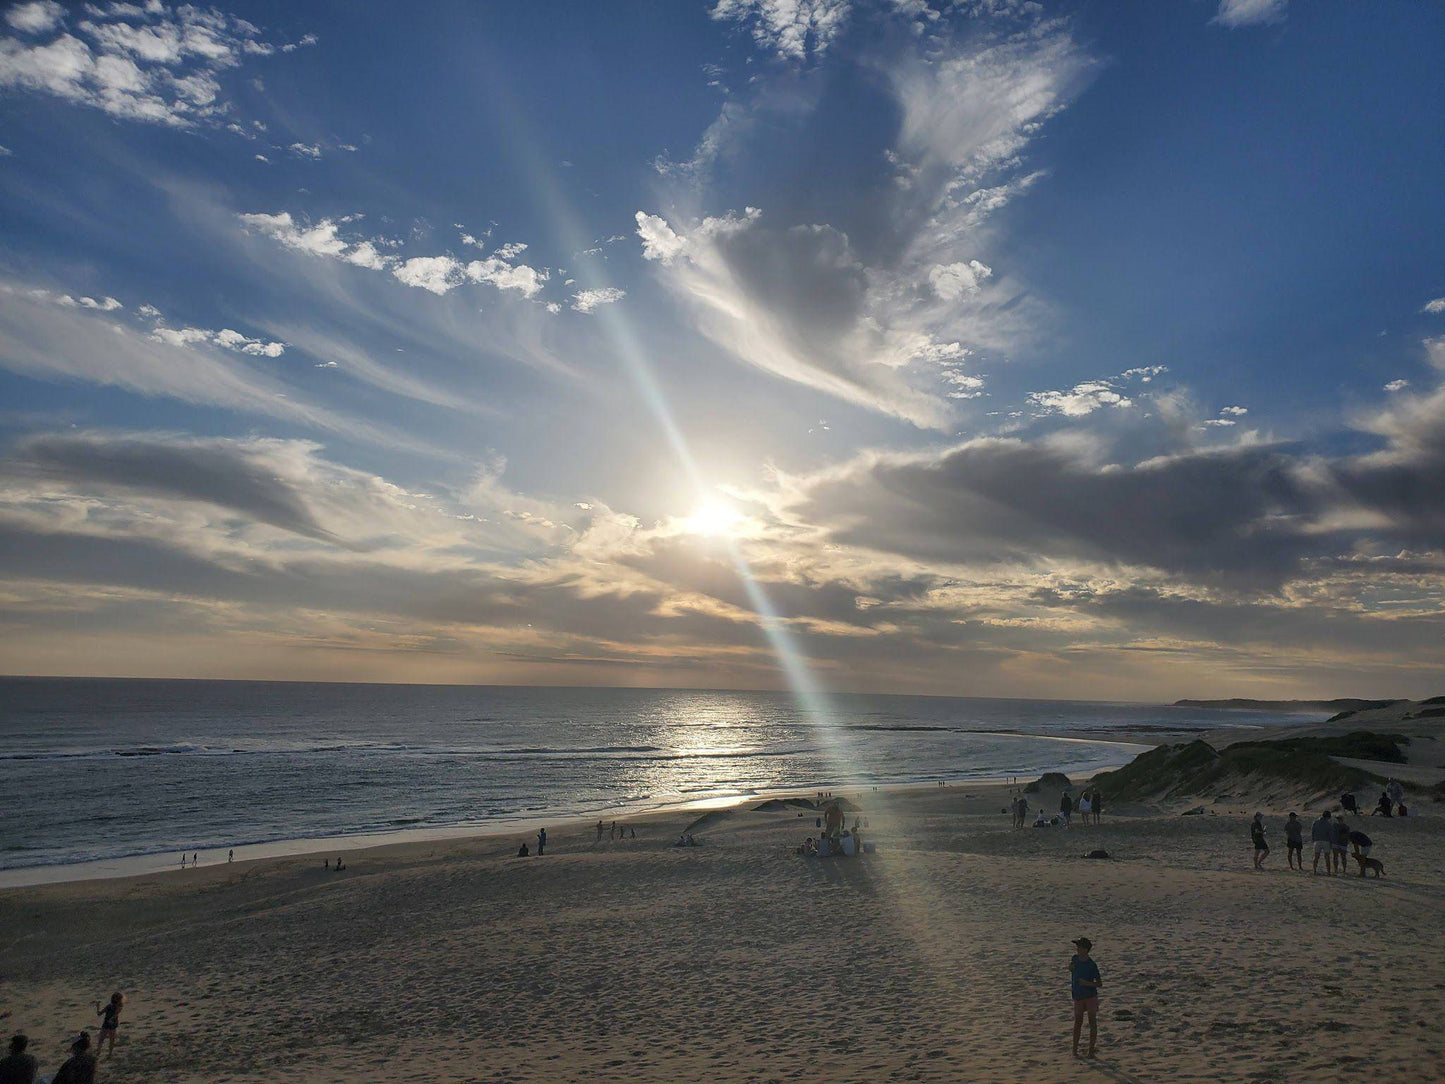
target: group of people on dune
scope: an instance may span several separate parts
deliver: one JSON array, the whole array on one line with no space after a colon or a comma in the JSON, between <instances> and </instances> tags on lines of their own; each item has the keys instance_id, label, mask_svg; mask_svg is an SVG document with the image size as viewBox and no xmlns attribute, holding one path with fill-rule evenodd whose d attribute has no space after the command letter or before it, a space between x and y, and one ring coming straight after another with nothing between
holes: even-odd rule
<instances>
[{"instance_id":1,"label":"group of people on dune","mask_svg":"<svg viewBox=\"0 0 1445 1084\"><path fill-rule=\"evenodd\" d=\"M1359 875L1363 877L1372 872L1376 877L1383 876L1383 863L1371 855L1373 840L1358 827L1352 827L1345 819L1345 808L1362 816L1352 799L1348 804L1342 803L1342 812L1337 816L1327 809L1311 824L1311 841L1313 848L1312 873L1319 874L1323 858L1326 876L1345 872L1348 859L1352 856L1359 866ZM1304 872L1303 822L1295 812L1289 812L1285 827L1288 867ZM1270 852L1262 813L1256 812L1250 826L1250 832L1254 853L1254 869L1262 869Z\"/></svg>"},{"instance_id":2,"label":"group of people on dune","mask_svg":"<svg viewBox=\"0 0 1445 1084\"><path fill-rule=\"evenodd\" d=\"M1058 827L1069 828L1077 814L1082 824L1101 823L1103 805L1102 792L1097 788L1085 789L1076 801L1067 787L1061 794L1057 816L1049 816L1041 805L1031 826L1035 828ZM1012 801L1008 810L1012 814L1014 828L1026 827L1030 805L1025 792L1020 792Z\"/></svg>"}]
</instances>

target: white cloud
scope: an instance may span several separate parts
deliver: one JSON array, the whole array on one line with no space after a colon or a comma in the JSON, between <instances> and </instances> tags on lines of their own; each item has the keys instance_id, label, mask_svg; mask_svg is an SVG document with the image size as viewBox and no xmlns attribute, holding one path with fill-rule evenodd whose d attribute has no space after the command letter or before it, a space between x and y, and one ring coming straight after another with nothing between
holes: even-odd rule
<instances>
[{"instance_id":1,"label":"white cloud","mask_svg":"<svg viewBox=\"0 0 1445 1084\"><path fill-rule=\"evenodd\" d=\"M356 266L379 271L389 271L396 280L408 286L443 295L467 281L491 285L500 290L516 292L530 299L541 291L550 273L522 264L514 264L498 255L465 264L449 255L402 258L383 251L384 247L395 247L395 243L376 239L348 240L341 236L340 227L355 216L337 219L327 218L310 225L298 221L288 211L274 214L250 213L239 216L246 229L272 238L288 248L318 256L337 259ZM527 246L511 242L500 251L520 252Z\"/></svg>"},{"instance_id":2,"label":"white cloud","mask_svg":"<svg viewBox=\"0 0 1445 1084\"><path fill-rule=\"evenodd\" d=\"M59 24L64 13L61 5L53 0L33 0L33 2L18 4L5 14L6 21L9 25L19 31L26 33L41 33L52 29Z\"/></svg>"},{"instance_id":3,"label":"white cloud","mask_svg":"<svg viewBox=\"0 0 1445 1084\"><path fill-rule=\"evenodd\" d=\"M1234 416L1238 417L1248 414L1248 408L1236 405L1234 406L1226 406L1219 411L1220 415Z\"/></svg>"},{"instance_id":4,"label":"white cloud","mask_svg":"<svg viewBox=\"0 0 1445 1084\"><path fill-rule=\"evenodd\" d=\"M546 271L539 271L527 265L512 265L500 254L508 249L519 253L526 245L509 244L498 250L498 255L482 260L469 262L465 268L466 276L475 282L491 284L502 290L512 290L520 293L530 299L540 292L549 275Z\"/></svg>"},{"instance_id":5,"label":"white cloud","mask_svg":"<svg viewBox=\"0 0 1445 1084\"><path fill-rule=\"evenodd\" d=\"M743 25L751 24L753 38L759 46L788 60L804 60L808 55L821 56L847 23L852 0L718 0L710 13L713 20L734 22Z\"/></svg>"},{"instance_id":6,"label":"white cloud","mask_svg":"<svg viewBox=\"0 0 1445 1084\"><path fill-rule=\"evenodd\" d=\"M1286 15L1287 0L1221 0L1217 14L1212 21L1221 25L1232 28L1272 23L1282 21Z\"/></svg>"},{"instance_id":7,"label":"white cloud","mask_svg":"<svg viewBox=\"0 0 1445 1084\"><path fill-rule=\"evenodd\" d=\"M950 301L967 294L976 294L980 289L983 282L992 276L992 269L977 260L970 260L966 263L962 262L935 266L929 273L929 282L939 297Z\"/></svg>"},{"instance_id":8,"label":"white cloud","mask_svg":"<svg viewBox=\"0 0 1445 1084\"><path fill-rule=\"evenodd\" d=\"M947 394L949 398L958 399L973 399L982 396L985 384L984 380L980 377L955 370L945 370L942 375L944 380L949 386Z\"/></svg>"},{"instance_id":9,"label":"white cloud","mask_svg":"<svg viewBox=\"0 0 1445 1084\"><path fill-rule=\"evenodd\" d=\"M624 298L626 294L624 290L610 287L593 289L585 289L574 295L571 306L574 310L589 315L602 305L614 303Z\"/></svg>"},{"instance_id":10,"label":"white cloud","mask_svg":"<svg viewBox=\"0 0 1445 1084\"><path fill-rule=\"evenodd\" d=\"M1407 389L1410 385L1410 381L1406 379L1395 379L1390 381L1383 386L1383 390L1387 392L1398 392Z\"/></svg>"},{"instance_id":11,"label":"white cloud","mask_svg":"<svg viewBox=\"0 0 1445 1084\"><path fill-rule=\"evenodd\" d=\"M1131 368L1120 374L1121 379L1137 379L1142 383L1151 383L1156 376L1161 375L1169 371L1167 366L1161 365L1148 366Z\"/></svg>"},{"instance_id":12,"label":"white cloud","mask_svg":"<svg viewBox=\"0 0 1445 1084\"><path fill-rule=\"evenodd\" d=\"M1202 424L1209 427L1232 427L1237 424L1235 420L1227 418L1206 419Z\"/></svg>"},{"instance_id":13,"label":"white cloud","mask_svg":"<svg viewBox=\"0 0 1445 1084\"><path fill-rule=\"evenodd\" d=\"M1031 393L1027 396L1028 403L1045 413L1055 413L1071 417L1081 417L1105 407L1124 408L1132 406L1132 400L1121 393L1108 381L1088 381L1077 384L1071 389L1063 391L1054 390Z\"/></svg>"},{"instance_id":14,"label":"white cloud","mask_svg":"<svg viewBox=\"0 0 1445 1084\"><path fill-rule=\"evenodd\" d=\"M406 285L427 290L442 296L461 283L461 266L457 260L447 256L417 257L405 260L393 267L392 273L396 279Z\"/></svg>"},{"instance_id":15,"label":"white cloud","mask_svg":"<svg viewBox=\"0 0 1445 1084\"><path fill-rule=\"evenodd\" d=\"M308 158L312 160L319 160L323 155L322 149L319 145L315 144L310 145L297 142L291 144L288 149L296 156Z\"/></svg>"},{"instance_id":16,"label":"white cloud","mask_svg":"<svg viewBox=\"0 0 1445 1084\"><path fill-rule=\"evenodd\" d=\"M1043 329L1042 306L1022 285L990 267L984 220L1043 175L1026 169L1024 154L1045 121L1067 105L1094 67L1061 18L1045 17L1039 5L957 5L883 4L853 9L876 33L814 35L813 24L822 7L781 1L717 5L716 17L746 23L765 46L791 60L821 59L831 74L814 80L764 66L748 83L747 97L731 96L684 165L662 164L674 210L665 216L640 210L635 218L644 256L658 267L658 277L686 307L698 331L743 363L922 427L948 428L952 411L940 368L972 348L1004 353ZM857 83L891 97L900 122L848 154L886 161L892 168L869 183L830 189L822 204L835 208L826 223L799 216L795 178L781 176L770 161L789 136L809 146L827 144L826 88ZM756 177L746 208L701 218L693 208L728 206L721 177ZM836 3L826 25L840 27L848 6ZM819 186L832 185L829 163L821 163Z\"/></svg>"},{"instance_id":17,"label":"white cloud","mask_svg":"<svg viewBox=\"0 0 1445 1084\"><path fill-rule=\"evenodd\" d=\"M209 337L181 336L179 341L159 340L121 320L101 302L95 308L58 301L62 296L8 282L0 282L0 366L39 379L81 380L98 385L116 387L147 396L162 395L192 403L213 405L337 428L343 423L325 410L304 405L304 398L266 374L250 370L245 360L224 357L220 345Z\"/></svg>"},{"instance_id":18,"label":"white cloud","mask_svg":"<svg viewBox=\"0 0 1445 1084\"><path fill-rule=\"evenodd\" d=\"M0 87L34 91L95 108L114 116L183 128L222 122L229 108L216 74L240 65L247 56L268 55L276 48L260 38L257 26L213 9L184 5L87 4L84 9L90 16L66 30L60 5L42 2L21 5L7 13L6 20L14 28L41 40L0 39ZM126 20L144 18L140 26Z\"/></svg>"},{"instance_id":19,"label":"white cloud","mask_svg":"<svg viewBox=\"0 0 1445 1084\"><path fill-rule=\"evenodd\" d=\"M267 156L258 153L253 156L255 160L264 163L269 163L269 159Z\"/></svg>"},{"instance_id":20,"label":"white cloud","mask_svg":"<svg viewBox=\"0 0 1445 1084\"><path fill-rule=\"evenodd\" d=\"M208 344L252 356L279 357L284 354L286 344L281 342L249 337L229 328L218 331L193 327L171 328L159 323L149 334L152 340L175 346L188 346L196 344ZM152 319L161 320L161 314L151 306L145 306L141 311Z\"/></svg>"},{"instance_id":21,"label":"white cloud","mask_svg":"<svg viewBox=\"0 0 1445 1084\"><path fill-rule=\"evenodd\" d=\"M1421 311L1428 314L1437 315L1445 312L1445 297L1429 300L1423 307Z\"/></svg>"}]
</instances>

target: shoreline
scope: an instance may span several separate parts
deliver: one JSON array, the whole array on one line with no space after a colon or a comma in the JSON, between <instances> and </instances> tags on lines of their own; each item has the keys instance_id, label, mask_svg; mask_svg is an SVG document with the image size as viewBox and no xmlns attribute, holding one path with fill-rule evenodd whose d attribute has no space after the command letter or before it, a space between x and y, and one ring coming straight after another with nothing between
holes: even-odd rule
<instances>
[{"instance_id":1,"label":"shoreline","mask_svg":"<svg viewBox=\"0 0 1445 1084\"><path fill-rule=\"evenodd\" d=\"M1030 783L1035 777L996 773L972 777L951 776L899 781L885 784L821 782L814 784L762 788L747 792L636 806L607 807L591 811L528 812L487 822L279 839L225 847L196 847L183 852L176 849L98 859L33 865L0 869L0 893L18 889L86 882L150 878L183 873L177 859L180 854L200 854L200 867L187 864L184 870L237 866L286 858L327 857L338 853L353 854L415 844L494 839L519 833L530 843L538 828L573 832L597 819L639 822L691 811L729 810L774 798L808 797L820 790L857 793L876 787L879 795L903 794L936 788L941 780L946 788L1006 786L1011 778ZM1078 780L1119 767L1149 747L1150 743L1119 739L1061 738L1050 735L1049 739L1120 746L1118 762L1081 764L1067 763L1039 770L1081 773ZM228 861L228 850L241 851L234 862Z\"/></svg>"}]
</instances>

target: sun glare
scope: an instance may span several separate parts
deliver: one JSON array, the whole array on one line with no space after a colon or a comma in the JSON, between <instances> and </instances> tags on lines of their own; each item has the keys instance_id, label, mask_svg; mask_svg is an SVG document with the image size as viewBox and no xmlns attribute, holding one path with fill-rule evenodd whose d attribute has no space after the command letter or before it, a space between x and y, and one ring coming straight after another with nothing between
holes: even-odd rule
<instances>
[{"instance_id":1,"label":"sun glare","mask_svg":"<svg viewBox=\"0 0 1445 1084\"><path fill-rule=\"evenodd\" d=\"M736 537L746 518L734 507L725 501L711 498L699 505L692 514L682 521L688 533L712 537L727 538Z\"/></svg>"}]
</instances>

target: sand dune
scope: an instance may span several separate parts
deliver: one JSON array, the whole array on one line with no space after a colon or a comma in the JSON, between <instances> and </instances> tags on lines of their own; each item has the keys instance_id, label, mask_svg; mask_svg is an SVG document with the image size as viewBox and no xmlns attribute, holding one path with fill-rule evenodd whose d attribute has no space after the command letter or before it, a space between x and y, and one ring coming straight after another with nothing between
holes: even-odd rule
<instances>
[{"instance_id":1,"label":"sand dune","mask_svg":"<svg viewBox=\"0 0 1445 1084\"><path fill-rule=\"evenodd\" d=\"M1410 821L1368 822L1387 880L1313 877L1285 871L1280 818L1270 818L1275 853L1266 872L1250 870L1245 805L1201 817L1108 815L1101 827L1012 831L1000 788L948 789L861 796L880 853L867 859L800 859L792 848L814 825L805 810L737 811L697 828L704 847L673 848L687 813L636 821L639 838L611 843L584 824L554 830L546 858L515 859L513 839L429 844L356 853L343 874L321 870L320 859L286 859L143 878L9 891L0 896L7 1007L52 1072L65 1036L92 1021L91 1000L119 987L129 994L121 1045L103 1081L588 1081L1310 1081L1356 1079L1426 1082L1445 1078L1445 898L1440 867L1445 825L1434 809ZM1083 1065L1068 1055L1067 942L1085 932L1094 939L1105 981L1099 1061ZM1102 845L1116 860L1087 861L1082 854Z\"/></svg>"}]
</instances>

